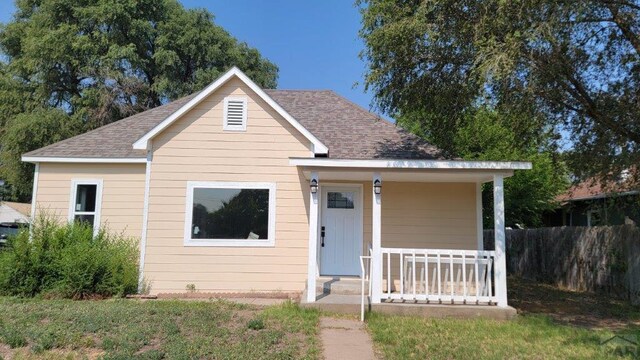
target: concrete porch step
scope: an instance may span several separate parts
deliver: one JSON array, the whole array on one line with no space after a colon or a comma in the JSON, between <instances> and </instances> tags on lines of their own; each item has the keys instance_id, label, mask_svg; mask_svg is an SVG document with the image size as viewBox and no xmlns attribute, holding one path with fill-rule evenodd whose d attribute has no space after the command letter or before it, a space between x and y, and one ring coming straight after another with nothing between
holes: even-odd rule
<instances>
[{"instance_id":1,"label":"concrete porch step","mask_svg":"<svg viewBox=\"0 0 640 360\"><path fill-rule=\"evenodd\" d=\"M321 277L316 280L316 294L320 296L332 294L333 295L361 295L361 279L354 277ZM368 291L368 282L365 280L365 291Z\"/></svg>"}]
</instances>

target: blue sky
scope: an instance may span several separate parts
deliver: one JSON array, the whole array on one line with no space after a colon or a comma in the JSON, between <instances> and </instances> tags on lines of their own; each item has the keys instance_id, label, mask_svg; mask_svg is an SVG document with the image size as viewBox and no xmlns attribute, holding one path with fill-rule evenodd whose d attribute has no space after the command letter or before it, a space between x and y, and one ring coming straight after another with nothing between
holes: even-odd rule
<instances>
[{"instance_id":1,"label":"blue sky","mask_svg":"<svg viewBox=\"0 0 640 360\"><path fill-rule=\"evenodd\" d=\"M362 83L366 65L357 56L364 45L357 35L360 24L360 15L352 0L311 0L307 1L283 0L224 0L220 1L182 0L184 6L190 8L206 8L215 15L215 22L223 27L237 38L256 48L267 58L280 67L278 87L282 89L331 89L368 109L373 96L365 93L362 85L354 87L355 83ZM13 10L13 0L0 0L0 22L10 21Z\"/></svg>"}]
</instances>

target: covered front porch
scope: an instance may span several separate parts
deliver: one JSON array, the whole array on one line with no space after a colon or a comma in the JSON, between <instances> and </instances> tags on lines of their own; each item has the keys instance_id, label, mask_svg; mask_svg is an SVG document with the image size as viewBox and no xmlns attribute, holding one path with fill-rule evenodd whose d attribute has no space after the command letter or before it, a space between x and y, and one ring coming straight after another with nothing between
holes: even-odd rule
<instances>
[{"instance_id":1,"label":"covered front porch","mask_svg":"<svg viewBox=\"0 0 640 360\"><path fill-rule=\"evenodd\" d=\"M309 257L306 294L303 301L309 304L327 302L325 288L317 285L319 281L333 280L359 282L361 289L357 292L374 306L378 304L420 304L507 307L503 179L512 175L514 170L531 168L530 163L409 160L361 160L291 159L291 164L299 167L310 186L309 211ZM493 183L495 250L483 250L481 185L489 182Z\"/></svg>"}]
</instances>

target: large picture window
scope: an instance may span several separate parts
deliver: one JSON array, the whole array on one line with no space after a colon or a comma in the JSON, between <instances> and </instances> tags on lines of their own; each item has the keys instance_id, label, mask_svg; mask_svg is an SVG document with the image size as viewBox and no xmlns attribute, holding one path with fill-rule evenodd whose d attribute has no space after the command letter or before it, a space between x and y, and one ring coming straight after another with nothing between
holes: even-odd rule
<instances>
[{"instance_id":1,"label":"large picture window","mask_svg":"<svg viewBox=\"0 0 640 360\"><path fill-rule=\"evenodd\" d=\"M185 223L185 245L194 246L270 246L274 245L275 223L275 184L269 183L231 183L209 182L189 182L187 188L187 203Z\"/></svg>"},{"instance_id":2,"label":"large picture window","mask_svg":"<svg viewBox=\"0 0 640 360\"><path fill-rule=\"evenodd\" d=\"M70 203L69 214L69 221L78 221L85 222L92 226L95 234L98 231L100 222L101 195L102 191L102 180L98 179L92 179L88 180L73 180L72 183Z\"/></svg>"}]
</instances>

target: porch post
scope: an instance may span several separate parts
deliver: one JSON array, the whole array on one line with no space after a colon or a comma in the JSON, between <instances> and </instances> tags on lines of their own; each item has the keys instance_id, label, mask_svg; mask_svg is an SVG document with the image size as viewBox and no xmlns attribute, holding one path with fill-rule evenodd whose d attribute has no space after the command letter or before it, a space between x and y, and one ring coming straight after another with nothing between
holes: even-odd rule
<instances>
[{"instance_id":1,"label":"porch post","mask_svg":"<svg viewBox=\"0 0 640 360\"><path fill-rule=\"evenodd\" d=\"M495 290L498 307L507 307L507 285L506 262L505 226L504 213L504 194L503 190L504 186L503 179L503 175L494 175L493 179L494 213L495 250L494 268Z\"/></svg>"},{"instance_id":2,"label":"porch post","mask_svg":"<svg viewBox=\"0 0 640 360\"><path fill-rule=\"evenodd\" d=\"M317 258L317 246L318 224L318 192L314 193L310 191L309 214L309 238L308 261L307 300L307 302L316 302L316 280ZM318 181L318 176L317 172L311 172L310 181L314 180Z\"/></svg>"},{"instance_id":3,"label":"porch post","mask_svg":"<svg viewBox=\"0 0 640 360\"><path fill-rule=\"evenodd\" d=\"M484 250L483 227L483 215L482 192L482 182L477 182L476 185L476 210L477 232L477 250Z\"/></svg>"},{"instance_id":4,"label":"porch post","mask_svg":"<svg viewBox=\"0 0 640 360\"><path fill-rule=\"evenodd\" d=\"M381 241L381 194L375 194L375 189L372 185L372 194L373 199L372 210L372 252L370 281L372 281L372 293L371 302L375 304L381 303L382 291L382 264ZM379 173L374 173L373 176L372 184L377 180L382 181L381 174Z\"/></svg>"}]
</instances>

